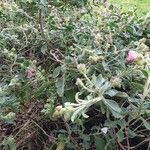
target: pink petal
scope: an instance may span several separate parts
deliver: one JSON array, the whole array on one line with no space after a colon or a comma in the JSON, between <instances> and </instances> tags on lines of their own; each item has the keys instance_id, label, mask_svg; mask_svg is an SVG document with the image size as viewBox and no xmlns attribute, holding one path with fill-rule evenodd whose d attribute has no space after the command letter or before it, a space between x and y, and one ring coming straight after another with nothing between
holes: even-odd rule
<instances>
[{"instance_id":1,"label":"pink petal","mask_svg":"<svg viewBox=\"0 0 150 150\"><path fill-rule=\"evenodd\" d=\"M136 61L136 60L138 57L138 53L135 51L132 50L128 52L127 60L128 62L132 62Z\"/></svg>"},{"instance_id":2,"label":"pink petal","mask_svg":"<svg viewBox=\"0 0 150 150\"><path fill-rule=\"evenodd\" d=\"M28 69L27 72L27 77L30 78L34 77L36 74L36 70L32 68L30 69Z\"/></svg>"}]
</instances>

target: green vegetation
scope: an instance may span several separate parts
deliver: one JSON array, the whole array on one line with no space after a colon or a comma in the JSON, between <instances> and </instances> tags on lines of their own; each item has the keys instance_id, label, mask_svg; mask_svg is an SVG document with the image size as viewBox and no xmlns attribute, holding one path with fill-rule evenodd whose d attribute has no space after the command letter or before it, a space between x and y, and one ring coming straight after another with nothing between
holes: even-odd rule
<instances>
[{"instance_id":1,"label":"green vegetation","mask_svg":"<svg viewBox=\"0 0 150 150\"><path fill-rule=\"evenodd\" d=\"M130 150L134 149L147 150L150 148L150 13L139 16L135 10L126 10L123 12L119 8L112 5L104 4L98 1L86 0L3 0L0 3L0 150L96 150Z\"/></svg>"},{"instance_id":2,"label":"green vegetation","mask_svg":"<svg viewBox=\"0 0 150 150\"><path fill-rule=\"evenodd\" d=\"M121 6L125 11L129 9L129 8L132 9L136 7L137 9L138 14L142 15L143 14L147 13L150 9L150 1L148 0L111 0L109 1L114 2L112 3L118 6Z\"/></svg>"}]
</instances>

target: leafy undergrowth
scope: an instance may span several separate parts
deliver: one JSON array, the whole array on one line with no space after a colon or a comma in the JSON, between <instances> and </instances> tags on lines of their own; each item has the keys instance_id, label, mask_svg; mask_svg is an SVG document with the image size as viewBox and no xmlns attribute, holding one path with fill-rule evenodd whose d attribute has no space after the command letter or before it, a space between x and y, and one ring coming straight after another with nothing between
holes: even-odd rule
<instances>
[{"instance_id":1,"label":"leafy undergrowth","mask_svg":"<svg viewBox=\"0 0 150 150\"><path fill-rule=\"evenodd\" d=\"M148 12L150 8L150 7L149 3L150 4L149 0L110 0L110 2L114 3L116 5L123 7L124 10L126 10L130 8L130 9L134 7L138 8L137 9L138 15L140 15L144 14Z\"/></svg>"},{"instance_id":2,"label":"leafy undergrowth","mask_svg":"<svg viewBox=\"0 0 150 150\"><path fill-rule=\"evenodd\" d=\"M53 0L49 1L45 0L16 0L14 1L4 1L0 2L0 72L0 149L9 150L23 149L24 150L49 150L54 149L61 150L65 149L110 150L149 149L150 147L150 83L150 21L150 13L140 18L135 11L130 10L125 12L115 7L108 3L93 2L90 0L73 0L63 1Z\"/></svg>"}]
</instances>

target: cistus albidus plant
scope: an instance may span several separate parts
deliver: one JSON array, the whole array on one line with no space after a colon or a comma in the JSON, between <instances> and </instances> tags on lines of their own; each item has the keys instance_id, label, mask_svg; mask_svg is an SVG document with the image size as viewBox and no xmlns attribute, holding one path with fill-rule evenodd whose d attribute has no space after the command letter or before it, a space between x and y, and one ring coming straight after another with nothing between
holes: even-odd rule
<instances>
[{"instance_id":1,"label":"cistus albidus plant","mask_svg":"<svg viewBox=\"0 0 150 150\"><path fill-rule=\"evenodd\" d=\"M0 16L2 19L0 29L0 127L0 143L0 149L46 149L84 149L89 150L95 149L100 150L109 149L114 150L119 149L123 150L128 149L149 149L149 136L150 126L149 122L150 114L150 56L149 25L150 13L142 17L138 17L135 10L124 11L108 3L103 4L99 1L83 0L67 0L69 1L45 0L40 1L32 0L17 0L15 1L4 1L0 2Z\"/></svg>"}]
</instances>

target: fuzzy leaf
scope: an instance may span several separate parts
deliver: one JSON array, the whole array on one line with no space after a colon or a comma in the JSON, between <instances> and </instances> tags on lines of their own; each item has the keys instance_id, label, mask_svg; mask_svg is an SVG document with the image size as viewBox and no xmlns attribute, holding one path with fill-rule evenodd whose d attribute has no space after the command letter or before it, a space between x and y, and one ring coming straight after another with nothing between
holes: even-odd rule
<instances>
[{"instance_id":1,"label":"fuzzy leaf","mask_svg":"<svg viewBox=\"0 0 150 150\"><path fill-rule=\"evenodd\" d=\"M9 137L7 138L3 141L3 145L4 145L10 149L8 150L17 150L15 141L13 137Z\"/></svg>"},{"instance_id":2,"label":"fuzzy leaf","mask_svg":"<svg viewBox=\"0 0 150 150\"><path fill-rule=\"evenodd\" d=\"M118 141L121 142L122 142L124 138L124 134L122 130L119 130L117 133Z\"/></svg>"},{"instance_id":3,"label":"fuzzy leaf","mask_svg":"<svg viewBox=\"0 0 150 150\"><path fill-rule=\"evenodd\" d=\"M46 52L48 48L47 49L47 44L44 44L41 48L41 50L42 54L46 54Z\"/></svg>"},{"instance_id":4,"label":"fuzzy leaf","mask_svg":"<svg viewBox=\"0 0 150 150\"><path fill-rule=\"evenodd\" d=\"M107 106L114 116L114 117L119 118L123 117L122 116L121 114L122 110L117 103L118 102L116 102L112 100L105 99L104 101L103 99L104 104Z\"/></svg>"},{"instance_id":5,"label":"fuzzy leaf","mask_svg":"<svg viewBox=\"0 0 150 150\"><path fill-rule=\"evenodd\" d=\"M95 144L96 150L104 150L105 149L106 141L100 136L95 136Z\"/></svg>"},{"instance_id":6,"label":"fuzzy leaf","mask_svg":"<svg viewBox=\"0 0 150 150\"><path fill-rule=\"evenodd\" d=\"M142 118L143 123L145 127L149 130L150 130L150 122L149 122Z\"/></svg>"},{"instance_id":7,"label":"fuzzy leaf","mask_svg":"<svg viewBox=\"0 0 150 150\"><path fill-rule=\"evenodd\" d=\"M56 86L58 95L61 97L63 97L64 91L64 79L62 78L58 78L56 82Z\"/></svg>"},{"instance_id":8,"label":"fuzzy leaf","mask_svg":"<svg viewBox=\"0 0 150 150\"><path fill-rule=\"evenodd\" d=\"M58 66L58 67L54 69L53 74L53 78L59 77L57 76L59 75L61 70L61 66Z\"/></svg>"}]
</instances>

